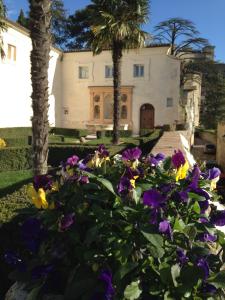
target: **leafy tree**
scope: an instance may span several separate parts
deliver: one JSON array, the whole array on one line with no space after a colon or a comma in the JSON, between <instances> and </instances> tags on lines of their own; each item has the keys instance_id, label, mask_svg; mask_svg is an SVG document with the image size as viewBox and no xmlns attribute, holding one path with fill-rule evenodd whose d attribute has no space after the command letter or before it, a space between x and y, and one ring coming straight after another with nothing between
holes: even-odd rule
<instances>
[{"instance_id":1,"label":"leafy tree","mask_svg":"<svg viewBox=\"0 0 225 300\"><path fill-rule=\"evenodd\" d=\"M66 41L65 31L67 22L67 16L63 1L61 0L52 0L51 3L51 16L52 14L51 22L51 26L52 42L55 46L63 49ZM29 22L29 20L30 16L26 17L22 9L21 8L17 21L19 24L29 29L30 29Z\"/></svg>"},{"instance_id":2,"label":"leafy tree","mask_svg":"<svg viewBox=\"0 0 225 300\"><path fill-rule=\"evenodd\" d=\"M199 37L199 33L195 25L192 21L186 19L178 18L172 18L165 21L161 22L155 27L154 32L155 30L155 35L154 39L161 43L169 43L171 46L171 55L178 56L182 52L187 52L191 48L200 48L208 44L207 39Z\"/></svg>"},{"instance_id":3,"label":"leafy tree","mask_svg":"<svg viewBox=\"0 0 225 300\"><path fill-rule=\"evenodd\" d=\"M0 0L0 57L3 58L4 56L3 46L3 42L1 34L6 28L6 26L4 20L6 12L6 8L3 2L3 0Z\"/></svg>"},{"instance_id":4,"label":"leafy tree","mask_svg":"<svg viewBox=\"0 0 225 300\"><path fill-rule=\"evenodd\" d=\"M73 33L79 33L78 37L75 40L75 44L77 43L81 46L90 47L95 55L100 54L105 49L111 49L112 53L113 67L114 71L113 76L114 102L113 125L113 143L116 144L119 142L119 106L121 82L121 62L124 50L143 46L145 39L145 33L141 28L142 24L147 21L149 12L149 0L92 0L92 3L83 10L78 12L75 16L70 18L71 21L78 21L73 29L74 29Z\"/></svg>"},{"instance_id":5,"label":"leafy tree","mask_svg":"<svg viewBox=\"0 0 225 300\"><path fill-rule=\"evenodd\" d=\"M33 92L32 93L32 103L33 113L32 122L33 144L32 143L33 151L33 167L35 175L45 174L47 171L48 143L48 133L49 129L48 116L48 78L49 56L51 41L50 29L51 17L51 0L29 0L30 8L30 26L32 43L31 60L31 76Z\"/></svg>"},{"instance_id":6,"label":"leafy tree","mask_svg":"<svg viewBox=\"0 0 225 300\"><path fill-rule=\"evenodd\" d=\"M200 121L202 125L206 128L217 128L217 123L225 118L225 74L218 68L218 64L213 61L196 60L198 61L193 61L185 65L184 72L186 73L194 71L202 72L202 87L204 98L201 104L201 108Z\"/></svg>"},{"instance_id":7,"label":"leafy tree","mask_svg":"<svg viewBox=\"0 0 225 300\"><path fill-rule=\"evenodd\" d=\"M20 11L20 13L18 17L17 22L22 26L29 29L29 18L26 17L22 8Z\"/></svg>"}]
</instances>

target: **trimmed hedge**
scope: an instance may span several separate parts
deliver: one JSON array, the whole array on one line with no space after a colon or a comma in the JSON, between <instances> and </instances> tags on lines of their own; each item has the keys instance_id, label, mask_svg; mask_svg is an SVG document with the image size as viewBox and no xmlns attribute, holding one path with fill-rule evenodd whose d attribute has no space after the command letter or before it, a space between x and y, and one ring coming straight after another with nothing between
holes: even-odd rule
<instances>
[{"instance_id":1,"label":"trimmed hedge","mask_svg":"<svg viewBox=\"0 0 225 300\"><path fill-rule=\"evenodd\" d=\"M132 131L130 130L119 130L119 136L122 137L131 137L132 135ZM112 137L113 133L113 131L111 130L106 130L105 132L105 136L108 137Z\"/></svg>"},{"instance_id":2,"label":"trimmed hedge","mask_svg":"<svg viewBox=\"0 0 225 300\"><path fill-rule=\"evenodd\" d=\"M5 138L7 138L24 137L32 134L32 130L31 127L14 127L12 128L0 128L0 137Z\"/></svg>"},{"instance_id":3,"label":"trimmed hedge","mask_svg":"<svg viewBox=\"0 0 225 300\"><path fill-rule=\"evenodd\" d=\"M20 136L18 137L8 137L4 138L7 147L17 147L28 146L28 136Z\"/></svg>"},{"instance_id":4,"label":"trimmed hedge","mask_svg":"<svg viewBox=\"0 0 225 300\"><path fill-rule=\"evenodd\" d=\"M55 127L50 129L50 133L53 134L68 136L75 137L73 138L78 138L87 136L89 132L87 131L89 130L84 129L80 129L64 128Z\"/></svg>"},{"instance_id":5,"label":"trimmed hedge","mask_svg":"<svg viewBox=\"0 0 225 300\"><path fill-rule=\"evenodd\" d=\"M30 169L32 166L31 153L31 147L8 147L10 148L6 148L0 149L0 172L4 171L19 170L23 170Z\"/></svg>"},{"instance_id":6,"label":"trimmed hedge","mask_svg":"<svg viewBox=\"0 0 225 300\"><path fill-rule=\"evenodd\" d=\"M153 129L144 128L140 129L140 136L143 137L141 136L146 136L154 132L154 129Z\"/></svg>"}]
</instances>

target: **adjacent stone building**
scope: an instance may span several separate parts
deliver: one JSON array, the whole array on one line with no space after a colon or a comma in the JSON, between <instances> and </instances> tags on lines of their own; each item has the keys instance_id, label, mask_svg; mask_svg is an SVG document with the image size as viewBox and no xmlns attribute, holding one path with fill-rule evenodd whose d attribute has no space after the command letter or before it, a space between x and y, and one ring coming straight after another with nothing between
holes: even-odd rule
<instances>
[{"instance_id":1,"label":"adjacent stone building","mask_svg":"<svg viewBox=\"0 0 225 300\"><path fill-rule=\"evenodd\" d=\"M122 81L120 111L120 124L123 129L132 129L134 134L138 134L141 128L153 128L157 126L169 125L174 128L176 124L191 122L197 126L199 121L199 105L201 90L201 83L198 75L190 75L185 85L181 87L180 82L180 59L169 55L169 45L154 45L142 49L125 51L122 60ZM71 128L112 128L113 97L112 60L110 51L103 51L100 55L94 56L91 51L82 50L63 52L53 47L50 54L49 79L49 121L51 126ZM4 48L6 55L0 62L1 106L0 113L0 127L30 126L30 119L32 115L31 102L30 56L31 42L28 31L14 22L7 21L8 30L3 33Z\"/></svg>"}]
</instances>

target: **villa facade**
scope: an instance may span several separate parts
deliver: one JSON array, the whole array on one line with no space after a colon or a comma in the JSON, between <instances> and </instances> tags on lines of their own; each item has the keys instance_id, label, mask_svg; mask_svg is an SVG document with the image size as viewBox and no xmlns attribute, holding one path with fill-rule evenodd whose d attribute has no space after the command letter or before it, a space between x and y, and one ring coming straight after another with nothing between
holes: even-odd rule
<instances>
[{"instance_id":1,"label":"villa facade","mask_svg":"<svg viewBox=\"0 0 225 300\"><path fill-rule=\"evenodd\" d=\"M120 123L123 128L131 128L135 134L139 133L140 128L152 128L167 124L171 126L186 122L190 109L186 112L187 107L192 103L192 107L195 125L198 125L199 96L201 83L193 77L191 83L189 78L188 88L185 86L185 102L182 97L180 82L180 60L169 55L169 45L147 47L142 49L125 51L122 60L122 82L120 108ZM104 51L99 55L93 56L92 51L82 50L63 52L53 47L50 53L49 76L49 121L51 126L70 128L111 128L113 121L112 117L113 111L113 73L111 51ZM0 127L31 126L30 120L32 115L31 98L30 60L31 42L28 31L14 22L7 21L8 29L3 35L5 58L0 61L1 104L0 115Z\"/></svg>"}]
</instances>

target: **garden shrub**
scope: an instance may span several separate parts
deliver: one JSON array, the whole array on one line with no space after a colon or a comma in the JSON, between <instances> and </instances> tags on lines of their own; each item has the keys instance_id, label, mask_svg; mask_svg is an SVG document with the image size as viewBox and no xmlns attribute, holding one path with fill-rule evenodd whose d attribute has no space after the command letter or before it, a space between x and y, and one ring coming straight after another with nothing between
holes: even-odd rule
<instances>
[{"instance_id":1,"label":"garden shrub","mask_svg":"<svg viewBox=\"0 0 225 300\"><path fill-rule=\"evenodd\" d=\"M102 130L100 131L96 131L96 135L97 139L100 139L105 137L106 136L106 132Z\"/></svg>"},{"instance_id":2,"label":"garden shrub","mask_svg":"<svg viewBox=\"0 0 225 300\"><path fill-rule=\"evenodd\" d=\"M50 129L50 133L53 134L68 136L70 136L76 138L84 137L88 135L88 130L86 129L81 129L65 128L54 127Z\"/></svg>"},{"instance_id":3,"label":"garden shrub","mask_svg":"<svg viewBox=\"0 0 225 300\"><path fill-rule=\"evenodd\" d=\"M14 137L18 137L27 136L32 134L32 130L31 127L14 127L10 128L0 128L0 136L4 138Z\"/></svg>"},{"instance_id":4,"label":"garden shrub","mask_svg":"<svg viewBox=\"0 0 225 300\"><path fill-rule=\"evenodd\" d=\"M5 140L8 148L9 147L17 147L28 146L28 136L20 136L16 137L10 136L11 137L6 137Z\"/></svg>"},{"instance_id":5,"label":"garden shrub","mask_svg":"<svg viewBox=\"0 0 225 300\"><path fill-rule=\"evenodd\" d=\"M140 136L147 136L153 132L154 132L154 129L147 129L144 128L140 129Z\"/></svg>"},{"instance_id":6,"label":"garden shrub","mask_svg":"<svg viewBox=\"0 0 225 300\"><path fill-rule=\"evenodd\" d=\"M29 188L29 195L36 209L21 226L20 235L24 245L24 251L10 251L4 254L5 260L16 269L14 279L26 283L30 299L42 299L44 294L58 295L62 294L66 300L104 300L113 300L186 299L224 299L225 278L224 263L225 235L215 227L225 226L225 211L217 211L213 203L218 197L213 190L221 172L216 168L201 171L197 165L191 169L182 153L178 151L170 159L161 154L141 158L141 150L137 148L129 149L110 160L108 151L100 144L98 151L82 160L75 155L67 159L57 177L39 176L34 178L34 183Z\"/></svg>"},{"instance_id":7,"label":"garden shrub","mask_svg":"<svg viewBox=\"0 0 225 300\"><path fill-rule=\"evenodd\" d=\"M14 170L23 170L30 169L32 165L31 154L31 147L8 147L6 148L0 149L0 172Z\"/></svg>"},{"instance_id":8,"label":"garden shrub","mask_svg":"<svg viewBox=\"0 0 225 300\"><path fill-rule=\"evenodd\" d=\"M130 130L119 130L119 136L122 137L131 137L132 135L132 131ZM112 137L113 133L113 130L106 130L105 132L105 136L108 137Z\"/></svg>"}]
</instances>

